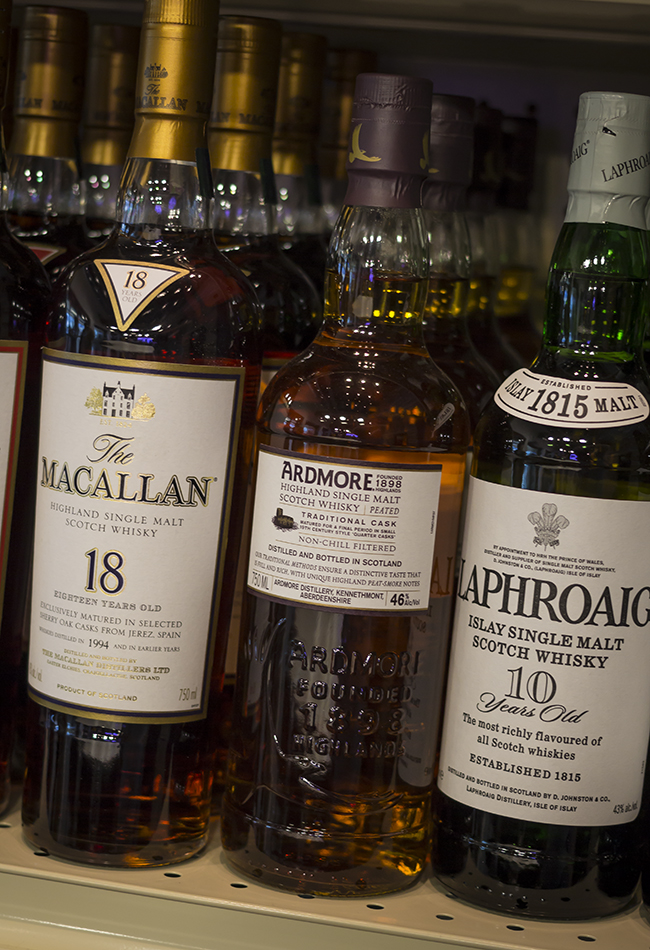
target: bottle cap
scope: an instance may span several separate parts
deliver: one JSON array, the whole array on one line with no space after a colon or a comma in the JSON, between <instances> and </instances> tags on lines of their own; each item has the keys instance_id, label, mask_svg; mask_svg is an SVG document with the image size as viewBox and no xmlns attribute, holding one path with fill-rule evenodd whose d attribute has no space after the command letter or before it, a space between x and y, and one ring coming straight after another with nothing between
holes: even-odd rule
<instances>
[{"instance_id":1,"label":"bottle cap","mask_svg":"<svg viewBox=\"0 0 650 950\"><path fill-rule=\"evenodd\" d=\"M588 92L580 96L568 183L569 199L565 222L610 223L646 229L645 217L650 193L650 97L612 92Z\"/></svg>"},{"instance_id":2,"label":"bottle cap","mask_svg":"<svg viewBox=\"0 0 650 950\"><path fill-rule=\"evenodd\" d=\"M462 210L465 204L467 188L472 178L474 137L475 101L468 97L434 94L432 99L429 176L423 188L423 207L433 210L448 211Z\"/></svg>"},{"instance_id":3,"label":"bottle cap","mask_svg":"<svg viewBox=\"0 0 650 950\"><path fill-rule=\"evenodd\" d=\"M356 81L347 162L349 181L345 204L384 207L414 208L420 206L421 185L427 173L432 86L429 80L403 76L372 73L359 75Z\"/></svg>"},{"instance_id":4,"label":"bottle cap","mask_svg":"<svg viewBox=\"0 0 650 950\"><path fill-rule=\"evenodd\" d=\"M11 0L0 0L0 110L5 106L5 93L7 82L9 53L10 49L11 25Z\"/></svg>"},{"instance_id":5,"label":"bottle cap","mask_svg":"<svg viewBox=\"0 0 650 950\"><path fill-rule=\"evenodd\" d=\"M124 162L134 121L133 105L139 42L139 28L115 24L95 24L91 27L84 107L84 132L82 142L82 158L85 163L101 165L118 165Z\"/></svg>"},{"instance_id":6,"label":"bottle cap","mask_svg":"<svg viewBox=\"0 0 650 950\"><path fill-rule=\"evenodd\" d=\"M370 73L376 70L377 55L372 51L351 49L330 49L327 54L325 82L323 91L320 162L321 172L324 177L339 180L345 180L347 176L346 165L349 132L356 77L361 73Z\"/></svg>"},{"instance_id":7,"label":"bottle cap","mask_svg":"<svg viewBox=\"0 0 650 950\"><path fill-rule=\"evenodd\" d=\"M216 49L218 14L218 0L145 0L136 83L136 127L129 151L130 156L165 160L194 161L196 148L205 145L204 124L209 115Z\"/></svg>"},{"instance_id":8,"label":"bottle cap","mask_svg":"<svg viewBox=\"0 0 650 950\"><path fill-rule=\"evenodd\" d=\"M273 132L282 41L282 27L278 20L253 17L225 16L220 19L213 97L208 136L212 167L259 173L261 159L271 159Z\"/></svg>"},{"instance_id":9,"label":"bottle cap","mask_svg":"<svg viewBox=\"0 0 650 950\"><path fill-rule=\"evenodd\" d=\"M537 120L533 117L515 117L505 116L502 121L503 149L503 178L498 191L497 202L500 207L523 210L527 210L530 195L534 186L535 163L537 136Z\"/></svg>"},{"instance_id":10,"label":"bottle cap","mask_svg":"<svg viewBox=\"0 0 650 950\"><path fill-rule=\"evenodd\" d=\"M287 32L283 36L273 146L273 163L276 174L302 175L306 164L317 164L322 94L327 45L325 37L316 34Z\"/></svg>"}]
</instances>

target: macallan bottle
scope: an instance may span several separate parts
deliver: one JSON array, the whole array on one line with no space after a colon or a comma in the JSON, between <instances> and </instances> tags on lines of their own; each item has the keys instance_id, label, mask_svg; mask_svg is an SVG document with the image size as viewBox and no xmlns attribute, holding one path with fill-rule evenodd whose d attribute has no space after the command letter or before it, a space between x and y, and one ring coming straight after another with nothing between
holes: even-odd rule
<instances>
[{"instance_id":1,"label":"macallan bottle","mask_svg":"<svg viewBox=\"0 0 650 950\"><path fill-rule=\"evenodd\" d=\"M254 287L263 312L262 334L263 348L262 380L265 386L278 368L306 347L313 339L320 325L322 308L316 289L306 274L283 253L276 230L275 212L276 196L272 163L272 138L282 38L280 21L253 17L228 16L220 18L219 36L212 111L208 135L215 192L214 230L218 246L246 275Z\"/></svg>"},{"instance_id":2,"label":"macallan bottle","mask_svg":"<svg viewBox=\"0 0 650 950\"><path fill-rule=\"evenodd\" d=\"M495 311L500 271L500 249L496 218L496 193L502 178L503 157L502 152L501 112L480 103L476 112L474 143L473 177L468 193L468 206L466 218L470 234L471 250L471 273L468 306L468 320L471 337L480 354L501 377L505 378L522 364L522 359L504 338L500 331Z\"/></svg>"},{"instance_id":3,"label":"macallan bottle","mask_svg":"<svg viewBox=\"0 0 650 950\"><path fill-rule=\"evenodd\" d=\"M81 145L82 171L85 188L85 209L88 234L95 241L101 240L110 233L115 223L115 212L119 183L133 129L133 103L135 92L139 39L139 29L132 26L96 23L91 27L90 34Z\"/></svg>"},{"instance_id":4,"label":"macallan bottle","mask_svg":"<svg viewBox=\"0 0 650 950\"><path fill-rule=\"evenodd\" d=\"M440 759L433 865L444 886L459 897L492 910L559 919L596 917L620 911L636 896L643 843L642 793L650 727L647 540L650 530L650 386L640 350L648 311L648 249L645 214L650 194L650 97L597 92L581 95L569 182L569 204L549 273L543 347L531 369L522 368L502 384L476 430Z\"/></svg>"},{"instance_id":5,"label":"macallan bottle","mask_svg":"<svg viewBox=\"0 0 650 950\"><path fill-rule=\"evenodd\" d=\"M429 176L423 188L423 212L429 240L429 287L424 320L424 334L428 349L435 362L450 377L461 393L468 410L472 431L501 380L475 348L469 333L467 310L471 270L470 240L465 217L467 188L471 180L475 101L466 97L433 94L432 105Z\"/></svg>"},{"instance_id":6,"label":"macallan bottle","mask_svg":"<svg viewBox=\"0 0 650 950\"><path fill-rule=\"evenodd\" d=\"M16 236L33 250L52 276L56 276L70 260L91 246L84 224L84 211L77 159L77 128L81 117L86 53L86 16L82 11L51 6L26 6L23 12L17 57L17 81L15 90L14 126L9 148L9 221Z\"/></svg>"},{"instance_id":7,"label":"macallan bottle","mask_svg":"<svg viewBox=\"0 0 650 950\"><path fill-rule=\"evenodd\" d=\"M537 121L533 116L517 117L504 116L502 123L504 165L502 179L497 195L496 225L499 237L501 268L495 306L498 325L502 336L519 355L524 363L530 364L537 355L541 344L541 333L534 320L535 282L540 252L538 234L539 224L529 207L534 181L537 134Z\"/></svg>"},{"instance_id":8,"label":"macallan bottle","mask_svg":"<svg viewBox=\"0 0 650 950\"><path fill-rule=\"evenodd\" d=\"M323 209L329 230L333 229L342 208L347 188L347 158L349 131L356 78L360 73L376 71L377 54L369 50L346 49L328 49L326 58L325 81L323 90L320 146L320 166Z\"/></svg>"},{"instance_id":9,"label":"macallan bottle","mask_svg":"<svg viewBox=\"0 0 650 950\"><path fill-rule=\"evenodd\" d=\"M4 145L0 142L0 307L0 483L0 650L2 654L0 669L0 814L8 806L10 789L10 760L25 701L23 661L29 591L35 485L33 475L36 457L40 355L45 325L45 314L49 291L49 280L41 264L10 232L7 219L7 178ZM6 79L12 2L0 2L0 110L2 106Z\"/></svg>"},{"instance_id":10,"label":"macallan bottle","mask_svg":"<svg viewBox=\"0 0 650 950\"><path fill-rule=\"evenodd\" d=\"M203 148L216 49L217 9L213 0L149 0L145 5L138 71L136 121L118 199L118 226L104 243L72 264L55 293L44 360L37 496L34 602L30 660L30 717L23 819L28 840L58 856L86 863L119 866L160 865L185 859L205 846L208 830L215 731L236 559L224 554L238 548L259 380L259 310L249 283L217 250L209 223L209 200L194 157Z\"/></svg>"},{"instance_id":11,"label":"macallan bottle","mask_svg":"<svg viewBox=\"0 0 650 950\"><path fill-rule=\"evenodd\" d=\"M282 51L273 143L273 163L278 191L278 229L284 250L309 276L322 296L323 292L327 246L326 233L328 229L323 207L318 160L318 144L321 114L322 92L327 44L325 38L317 34L285 32L282 38Z\"/></svg>"},{"instance_id":12,"label":"macallan bottle","mask_svg":"<svg viewBox=\"0 0 650 950\"><path fill-rule=\"evenodd\" d=\"M430 590L438 556L453 556L468 437L467 417L458 393L429 357L421 331L427 284L427 247L420 207L420 187L425 174L432 87L427 80L364 73L357 79L346 204L333 235L329 250L324 325L313 343L275 376L264 392L258 414L257 473L246 603L240 648L231 751L222 816L222 839L227 858L237 871L265 883L307 894L365 897L403 888L419 879L425 866L436 738L435 720L443 669L440 658L447 631L427 628Z\"/></svg>"}]
</instances>

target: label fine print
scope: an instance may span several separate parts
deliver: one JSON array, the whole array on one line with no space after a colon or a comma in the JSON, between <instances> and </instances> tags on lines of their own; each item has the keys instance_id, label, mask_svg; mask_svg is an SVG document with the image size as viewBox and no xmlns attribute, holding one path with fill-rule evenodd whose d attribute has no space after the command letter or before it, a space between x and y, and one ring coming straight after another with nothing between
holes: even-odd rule
<instances>
[{"instance_id":1,"label":"label fine print","mask_svg":"<svg viewBox=\"0 0 650 950\"><path fill-rule=\"evenodd\" d=\"M521 368L510 375L500 386L494 396L495 402L504 410L518 418L564 428L607 428L638 423L648 418L650 411L647 399L638 389L625 383L613 382L569 380L535 373L526 368Z\"/></svg>"},{"instance_id":2,"label":"label fine print","mask_svg":"<svg viewBox=\"0 0 650 950\"><path fill-rule=\"evenodd\" d=\"M196 719L205 716L216 597L220 583L224 534L227 526L241 399L243 369L218 367L194 367L61 354L46 350L43 373L29 677L30 691L37 702L84 716L147 722Z\"/></svg>"},{"instance_id":3,"label":"label fine print","mask_svg":"<svg viewBox=\"0 0 650 950\"><path fill-rule=\"evenodd\" d=\"M448 693L438 783L441 790L454 800L494 814L541 823L604 826L629 822L638 816L650 726L650 689L647 672L650 656L650 590L644 546L650 527L650 502L597 499L531 491L492 484L472 477L457 598Z\"/></svg>"},{"instance_id":4,"label":"label fine print","mask_svg":"<svg viewBox=\"0 0 650 950\"><path fill-rule=\"evenodd\" d=\"M275 599L326 609L386 613L427 611L442 470L440 465L394 465L275 451L262 446L259 455L248 578L249 590Z\"/></svg>"}]
</instances>

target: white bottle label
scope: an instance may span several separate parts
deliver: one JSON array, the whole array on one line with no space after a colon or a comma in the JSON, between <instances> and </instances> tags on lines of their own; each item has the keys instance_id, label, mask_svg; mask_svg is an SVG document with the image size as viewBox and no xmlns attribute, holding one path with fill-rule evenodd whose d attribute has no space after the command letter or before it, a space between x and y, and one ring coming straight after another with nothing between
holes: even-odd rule
<instances>
[{"instance_id":1,"label":"white bottle label","mask_svg":"<svg viewBox=\"0 0 650 950\"><path fill-rule=\"evenodd\" d=\"M348 612L411 613L428 609L439 495L442 474L440 465L392 465L277 451L262 446L259 455L248 578L248 589L273 599Z\"/></svg>"},{"instance_id":2,"label":"white bottle label","mask_svg":"<svg viewBox=\"0 0 650 950\"><path fill-rule=\"evenodd\" d=\"M87 717L152 722L196 719L205 716L216 607L220 585L243 386L243 368L201 367L73 355L45 350L39 453L29 682L32 695L40 703Z\"/></svg>"},{"instance_id":3,"label":"white bottle label","mask_svg":"<svg viewBox=\"0 0 650 950\"><path fill-rule=\"evenodd\" d=\"M173 283L189 273L189 269L138 261L117 261L113 259L95 259L95 263L106 286L120 333L126 331L133 323L138 316L152 301L156 296Z\"/></svg>"},{"instance_id":4,"label":"white bottle label","mask_svg":"<svg viewBox=\"0 0 650 950\"><path fill-rule=\"evenodd\" d=\"M612 382L568 380L536 373L523 367L511 374L500 386L493 397L497 405L515 417L561 428L607 428L638 423L648 418L650 411L647 399L638 389L625 383Z\"/></svg>"},{"instance_id":5,"label":"white bottle label","mask_svg":"<svg viewBox=\"0 0 650 950\"><path fill-rule=\"evenodd\" d=\"M472 476L457 602L438 785L452 799L494 814L553 824L606 826L632 821L638 814L650 725L650 590L646 548L650 529L650 502L606 500L515 489L478 480Z\"/></svg>"},{"instance_id":6,"label":"white bottle label","mask_svg":"<svg viewBox=\"0 0 650 950\"><path fill-rule=\"evenodd\" d=\"M25 381L28 345L26 341L8 341L0 340L0 501L0 618L2 614L12 514L13 498L21 424L22 404Z\"/></svg>"}]
</instances>

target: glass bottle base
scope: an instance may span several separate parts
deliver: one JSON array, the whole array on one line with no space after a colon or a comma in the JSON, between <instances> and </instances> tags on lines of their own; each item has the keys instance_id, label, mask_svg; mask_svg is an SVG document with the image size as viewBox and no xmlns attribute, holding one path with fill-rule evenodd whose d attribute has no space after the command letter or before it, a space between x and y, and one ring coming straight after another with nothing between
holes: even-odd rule
<instances>
[{"instance_id":1,"label":"glass bottle base","mask_svg":"<svg viewBox=\"0 0 650 950\"><path fill-rule=\"evenodd\" d=\"M251 818L229 804L226 797L223 805L222 822L222 842L226 858L231 867L243 875L263 884L307 895L341 898L350 897L364 898L381 895L411 887L421 878L426 863L416 855L426 846L425 832L411 834L342 837L312 835Z\"/></svg>"}]
</instances>

